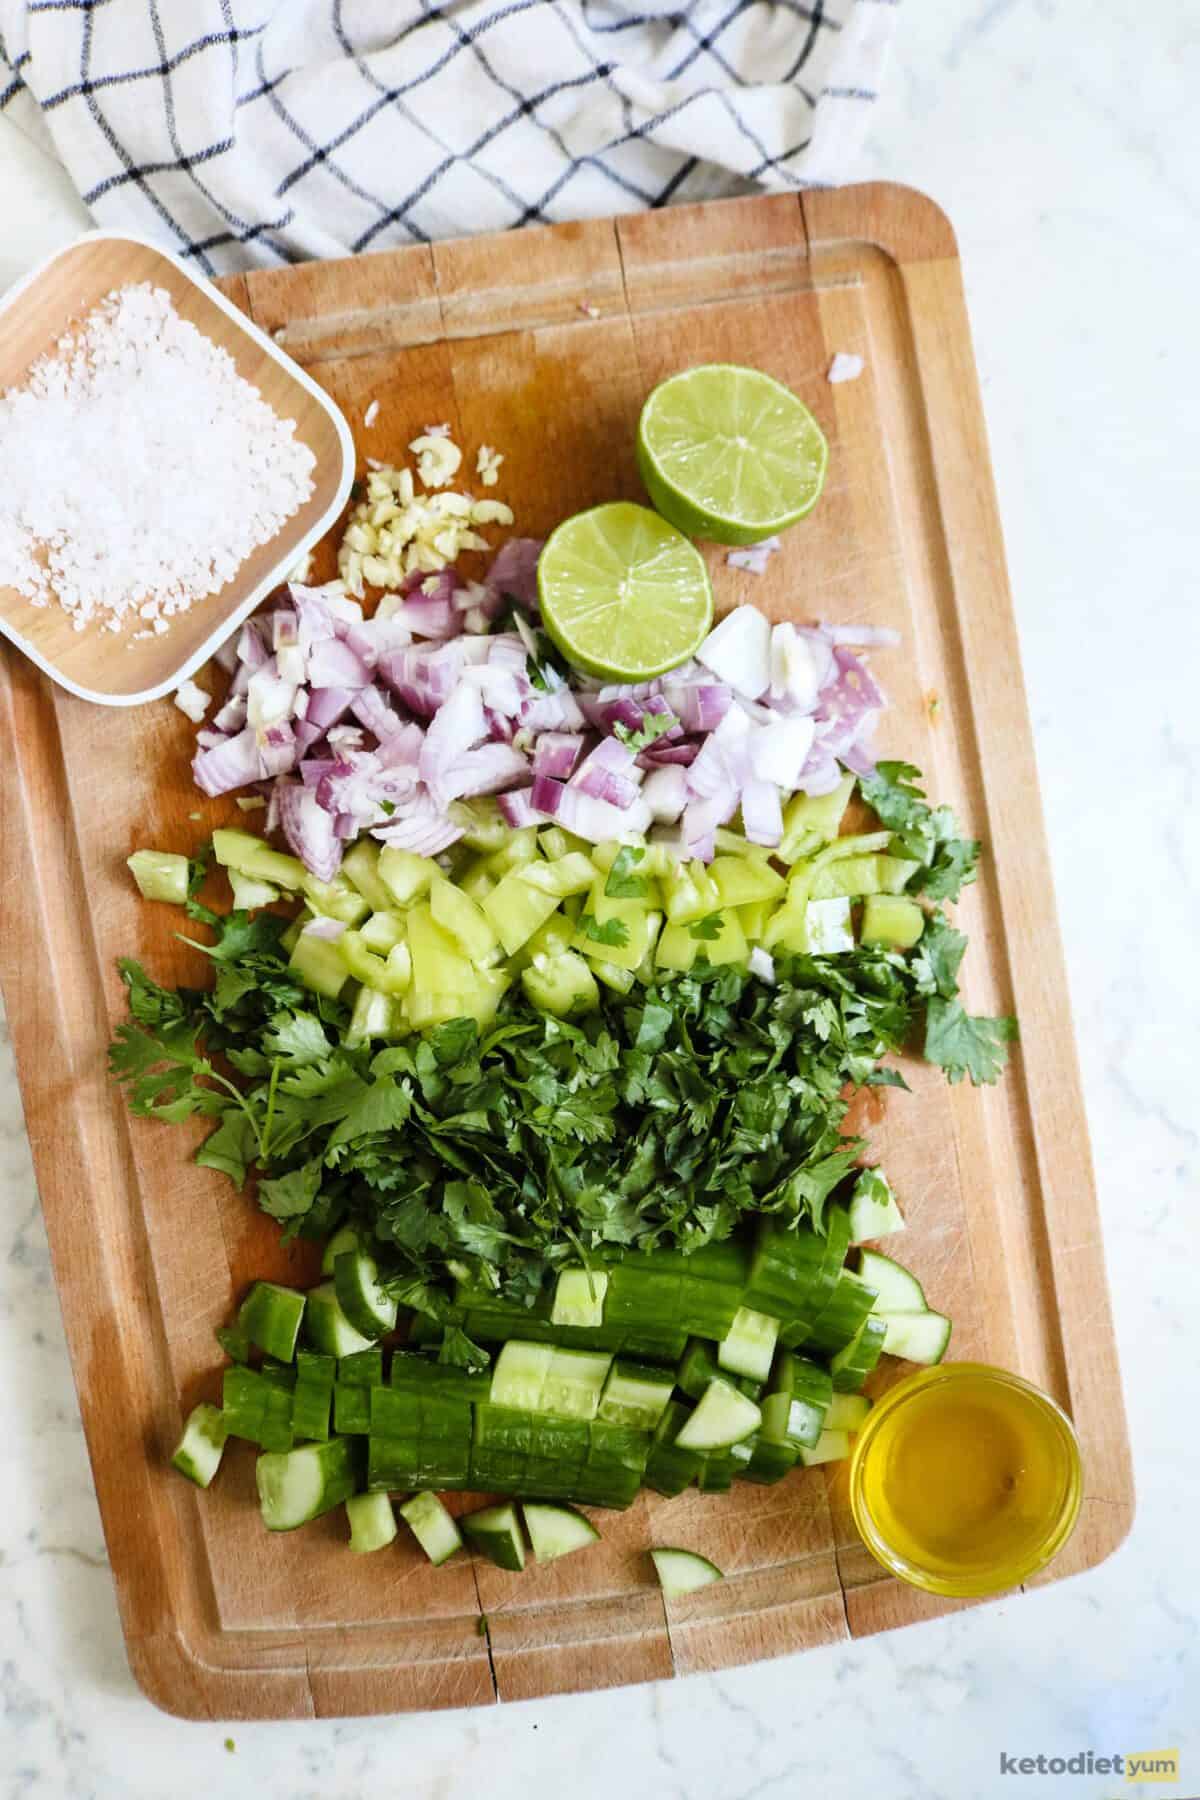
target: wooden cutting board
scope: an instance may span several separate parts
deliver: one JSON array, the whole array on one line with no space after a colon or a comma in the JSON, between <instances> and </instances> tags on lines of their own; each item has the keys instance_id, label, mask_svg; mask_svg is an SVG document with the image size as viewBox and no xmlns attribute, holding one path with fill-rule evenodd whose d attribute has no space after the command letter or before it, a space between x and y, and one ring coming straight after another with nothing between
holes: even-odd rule
<instances>
[{"instance_id":1,"label":"wooden cutting board","mask_svg":"<svg viewBox=\"0 0 1200 1800\"><path fill-rule=\"evenodd\" d=\"M774 616L894 625L904 648L874 658L892 700L882 745L916 762L988 847L981 877L958 911L972 942L965 975L972 1008L1018 1012L1024 1041L998 1090L949 1089L934 1070L912 1069L913 1094L878 1089L868 1126L910 1220L903 1255L956 1324L952 1352L1019 1369L1070 1408L1083 1443L1088 1482L1080 1528L1044 1581L1097 1564L1122 1540L1132 1518L1132 1480L1086 1133L1023 688L955 243L933 203L899 187L869 186L808 195L752 199L463 241L229 279L224 288L342 404L362 456L397 457L422 426L446 419L471 458L482 441L505 452L501 487L522 532L540 535L570 510L639 492L632 447L640 401L661 376L705 359L757 363L797 389L820 419L832 446L826 495L758 580L711 556L719 605L751 599ZM240 819L231 799L206 805L189 782L192 727L168 702L117 714L58 693L7 645L0 652L0 967L64 1315L131 1664L146 1693L171 1712L198 1717L305 1717L484 1703L707 1670L872 1633L950 1609L889 1579L855 1540L840 1472L801 1471L771 1490L740 1485L732 1496L643 1497L624 1515L600 1515L604 1539L593 1551L515 1578L463 1556L435 1572L410 1542L366 1560L345 1553L341 1517L268 1541L253 1505L253 1453L235 1444L213 1490L201 1496L165 1466L185 1409L220 1392L214 1334L253 1277L311 1280L313 1264L221 1178L188 1163L186 1131L130 1119L104 1074L104 1049L123 1007L114 959L132 951L166 980L206 979L203 960L174 941L175 910L140 903L123 863L136 846L187 849L215 823ZM643 1551L659 1541L711 1554L730 1579L666 1607ZM824 377L835 350L863 356L862 378L833 388Z\"/></svg>"}]
</instances>

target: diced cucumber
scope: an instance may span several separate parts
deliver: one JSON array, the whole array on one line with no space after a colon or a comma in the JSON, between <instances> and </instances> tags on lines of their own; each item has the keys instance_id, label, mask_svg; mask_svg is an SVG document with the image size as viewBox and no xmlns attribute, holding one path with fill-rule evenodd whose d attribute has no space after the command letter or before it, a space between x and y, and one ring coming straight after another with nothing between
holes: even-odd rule
<instances>
[{"instance_id":1,"label":"diced cucumber","mask_svg":"<svg viewBox=\"0 0 1200 1800\"><path fill-rule=\"evenodd\" d=\"M676 1547L653 1548L650 1553L662 1591L668 1599L679 1598L723 1579L723 1572L708 1559L696 1553Z\"/></svg>"},{"instance_id":2,"label":"diced cucumber","mask_svg":"<svg viewBox=\"0 0 1200 1800\"><path fill-rule=\"evenodd\" d=\"M676 1442L681 1448L707 1451L723 1449L740 1442L759 1429L762 1417L760 1407L726 1379L719 1377L712 1381L678 1435Z\"/></svg>"},{"instance_id":3,"label":"diced cucumber","mask_svg":"<svg viewBox=\"0 0 1200 1800\"><path fill-rule=\"evenodd\" d=\"M362 1249L343 1251L336 1257L334 1267L334 1283L337 1299L344 1314L356 1331L369 1340L377 1339L395 1328L398 1310L397 1301L379 1284L376 1260Z\"/></svg>"},{"instance_id":4,"label":"diced cucumber","mask_svg":"<svg viewBox=\"0 0 1200 1800\"><path fill-rule=\"evenodd\" d=\"M468 994L475 985L478 973L460 949L457 941L436 922L430 906L423 901L414 904L407 915L408 943L411 959L413 988L419 997L441 994Z\"/></svg>"},{"instance_id":5,"label":"diced cucumber","mask_svg":"<svg viewBox=\"0 0 1200 1800\"><path fill-rule=\"evenodd\" d=\"M361 926L361 937L366 946L376 953L385 956L398 944L404 941L406 933L404 920L398 913L388 910L377 910Z\"/></svg>"},{"instance_id":6,"label":"diced cucumber","mask_svg":"<svg viewBox=\"0 0 1200 1800\"><path fill-rule=\"evenodd\" d=\"M872 1312L863 1321L854 1337L841 1349L834 1354L831 1360L831 1372L835 1393L855 1394L877 1363L884 1347L886 1326L881 1315Z\"/></svg>"},{"instance_id":7,"label":"diced cucumber","mask_svg":"<svg viewBox=\"0 0 1200 1800\"><path fill-rule=\"evenodd\" d=\"M281 890L273 884L246 876L235 870L228 871L235 910L253 910L269 906L281 898Z\"/></svg>"},{"instance_id":8,"label":"diced cucumber","mask_svg":"<svg viewBox=\"0 0 1200 1800\"><path fill-rule=\"evenodd\" d=\"M375 1039L395 1039L403 1034L403 1019L400 1001L393 995L379 992L368 986L361 986L356 997L345 1041L348 1047L355 1047Z\"/></svg>"},{"instance_id":9,"label":"diced cucumber","mask_svg":"<svg viewBox=\"0 0 1200 1800\"><path fill-rule=\"evenodd\" d=\"M236 1322L233 1326L216 1328L214 1335L221 1349L236 1363L245 1364L250 1362L251 1348L249 1338Z\"/></svg>"},{"instance_id":10,"label":"diced cucumber","mask_svg":"<svg viewBox=\"0 0 1200 1800\"><path fill-rule=\"evenodd\" d=\"M372 1348L372 1340L358 1332L347 1318L339 1302L334 1282L330 1281L308 1291L305 1317L306 1336L314 1349L340 1358Z\"/></svg>"},{"instance_id":11,"label":"diced cucumber","mask_svg":"<svg viewBox=\"0 0 1200 1800\"><path fill-rule=\"evenodd\" d=\"M335 999L340 995L348 978L348 970L339 950L336 931L331 937L329 921L314 919L302 930L291 953L288 968L298 981L319 994Z\"/></svg>"},{"instance_id":12,"label":"diced cucumber","mask_svg":"<svg viewBox=\"0 0 1200 1800\"><path fill-rule=\"evenodd\" d=\"M340 872L359 892L375 913L386 912L393 904L392 893L379 874L380 849L369 837L363 837L344 855Z\"/></svg>"},{"instance_id":13,"label":"diced cucumber","mask_svg":"<svg viewBox=\"0 0 1200 1800\"><path fill-rule=\"evenodd\" d=\"M852 1340L875 1304L877 1292L874 1287L849 1269L843 1268L840 1272L829 1301L813 1324L805 1341L816 1351L828 1354L840 1349Z\"/></svg>"},{"instance_id":14,"label":"diced cucumber","mask_svg":"<svg viewBox=\"0 0 1200 1800\"><path fill-rule=\"evenodd\" d=\"M742 1305L735 1315L730 1329L718 1347L717 1360L722 1369L761 1382L766 1380L770 1372L780 1328L780 1319Z\"/></svg>"},{"instance_id":15,"label":"diced cucumber","mask_svg":"<svg viewBox=\"0 0 1200 1800\"><path fill-rule=\"evenodd\" d=\"M851 901L847 898L831 898L810 901L805 910L805 926L809 952L813 955L831 955L852 952L855 946L851 920Z\"/></svg>"},{"instance_id":16,"label":"diced cucumber","mask_svg":"<svg viewBox=\"0 0 1200 1800\"><path fill-rule=\"evenodd\" d=\"M919 1364L930 1365L941 1361L949 1344L952 1328L951 1319L931 1310L923 1312L893 1312L881 1315L885 1319L886 1331L883 1348L888 1353Z\"/></svg>"},{"instance_id":17,"label":"diced cucumber","mask_svg":"<svg viewBox=\"0 0 1200 1800\"><path fill-rule=\"evenodd\" d=\"M851 1432L859 1430L865 1422L872 1405L871 1399L857 1393L840 1392L835 1390L826 1419L826 1425L829 1430Z\"/></svg>"},{"instance_id":18,"label":"diced cucumber","mask_svg":"<svg viewBox=\"0 0 1200 1800\"><path fill-rule=\"evenodd\" d=\"M583 957L570 949L554 957L537 957L531 965L522 971L521 982L527 996L539 1010L564 1018L595 1010L599 1007L599 991L592 971Z\"/></svg>"},{"instance_id":19,"label":"diced cucumber","mask_svg":"<svg viewBox=\"0 0 1200 1800\"><path fill-rule=\"evenodd\" d=\"M209 1403L200 1403L191 1411L178 1444L171 1458L172 1465L198 1487L208 1488L220 1464L228 1432L221 1409Z\"/></svg>"},{"instance_id":20,"label":"diced cucumber","mask_svg":"<svg viewBox=\"0 0 1200 1800\"><path fill-rule=\"evenodd\" d=\"M606 960L592 958L591 967L597 980L615 992L630 993L637 980L636 971L623 968Z\"/></svg>"},{"instance_id":21,"label":"diced cucumber","mask_svg":"<svg viewBox=\"0 0 1200 1800\"><path fill-rule=\"evenodd\" d=\"M589 891L596 878L596 865L590 857L580 852L570 852L555 860L544 862L533 860L522 867L521 876L523 881L549 895L562 899Z\"/></svg>"},{"instance_id":22,"label":"diced cucumber","mask_svg":"<svg viewBox=\"0 0 1200 1800\"><path fill-rule=\"evenodd\" d=\"M386 846L380 852L376 872L390 896L389 904L398 903L403 909L426 892L438 871L435 861L410 851Z\"/></svg>"},{"instance_id":23,"label":"diced cucumber","mask_svg":"<svg viewBox=\"0 0 1200 1800\"><path fill-rule=\"evenodd\" d=\"M691 1410L688 1404L673 1399L668 1405L654 1433L645 1470L646 1485L667 1496L678 1495L698 1477L704 1458L700 1452L679 1449L676 1440Z\"/></svg>"},{"instance_id":24,"label":"diced cucumber","mask_svg":"<svg viewBox=\"0 0 1200 1800\"><path fill-rule=\"evenodd\" d=\"M301 1324L305 1311L306 1299L303 1293L274 1283L261 1281L254 1284L239 1310L238 1324L250 1341L267 1355L283 1362L290 1362L294 1357Z\"/></svg>"},{"instance_id":25,"label":"diced cucumber","mask_svg":"<svg viewBox=\"0 0 1200 1800\"><path fill-rule=\"evenodd\" d=\"M902 950L912 948L920 939L925 929L925 914L915 900L876 893L867 899L863 911L861 935L863 944L878 944ZM894 859L881 857L874 859L878 865ZM914 873L917 865L904 864L904 868Z\"/></svg>"},{"instance_id":26,"label":"diced cucumber","mask_svg":"<svg viewBox=\"0 0 1200 1800\"><path fill-rule=\"evenodd\" d=\"M189 866L187 857L181 854L140 849L126 860L141 895L148 900L168 902L183 905L188 897Z\"/></svg>"},{"instance_id":27,"label":"diced cucumber","mask_svg":"<svg viewBox=\"0 0 1200 1800\"><path fill-rule=\"evenodd\" d=\"M353 1494L356 1487L356 1458L351 1440L333 1437L327 1443L306 1445L284 1453L269 1452L259 1456L256 1466L256 1480L263 1522L270 1531L292 1530L327 1512Z\"/></svg>"},{"instance_id":28,"label":"diced cucumber","mask_svg":"<svg viewBox=\"0 0 1200 1800\"><path fill-rule=\"evenodd\" d=\"M525 1563L525 1549L515 1508L510 1502L484 1508L460 1519L461 1529L471 1546L500 1568L514 1572L524 1571Z\"/></svg>"},{"instance_id":29,"label":"diced cucumber","mask_svg":"<svg viewBox=\"0 0 1200 1800\"><path fill-rule=\"evenodd\" d=\"M503 876L534 861L538 854L538 827L531 826L506 832L503 840L498 848L487 857L487 866L494 875Z\"/></svg>"},{"instance_id":30,"label":"diced cucumber","mask_svg":"<svg viewBox=\"0 0 1200 1800\"><path fill-rule=\"evenodd\" d=\"M864 1249L859 1254L859 1275L877 1291L875 1310L882 1313L903 1312L919 1312L927 1310L927 1301L922 1285L911 1272L892 1259L880 1252Z\"/></svg>"},{"instance_id":31,"label":"diced cucumber","mask_svg":"<svg viewBox=\"0 0 1200 1800\"><path fill-rule=\"evenodd\" d=\"M782 1390L766 1396L761 1402L762 1424L759 1437L769 1442L786 1442L796 1446L810 1446L816 1442L824 1425L824 1409L808 1401L797 1399Z\"/></svg>"},{"instance_id":32,"label":"diced cucumber","mask_svg":"<svg viewBox=\"0 0 1200 1800\"><path fill-rule=\"evenodd\" d=\"M797 1317L788 1317L780 1333L780 1342L789 1349L808 1340L814 1325L828 1304L841 1274L849 1241L849 1223L846 1208L840 1205L828 1206L825 1213L825 1238L821 1240L822 1254L819 1268L812 1280Z\"/></svg>"},{"instance_id":33,"label":"diced cucumber","mask_svg":"<svg viewBox=\"0 0 1200 1800\"><path fill-rule=\"evenodd\" d=\"M867 1240L876 1240L903 1230L905 1224L889 1182L880 1168L865 1168L858 1176L848 1207L851 1245L856 1245Z\"/></svg>"},{"instance_id":34,"label":"diced cucumber","mask_svg":"<svg viewBox=\"0 0 1200 1800\"><path fill-rule=\"evenodd\" d=\"M744 1479L763 1485L772 1485L781 1480L795 1467L799 1453L797 1445L787 1438L779 1439L768 1437L764 1429L753 1441L753 1451L749 1463L739 1472ZM764 1407L764 1423L767 1416Z\"/></svg>"},{"instance_id":35,"label":"diced cucumber","mask_svg":"<svg viewBox=\"0 0 1200 1800\"><path fill-rule=\"evenodd\" d=\"M357 1250L360 1245L359 1233L355 1227L345 1223L334 1232L326 1243L322 1258L321 1273L332 1277L337 1256L343 1253Z\"/></svg>"},{"instance_id":36,"label":"diced cucumber","mask_svg":"<svg viewBox=\"0 0 1200 1800\"><path fill-rule=\"evenodd\" d=\"M397 1527L390 1498L386 1492L365 1492L347 1497L345 1508L350 1528L349 1549L357 1554L370 1553L384 1548L396 1539Z\"/></svg>"},{"instance_id":37,"label":"diced cucumber","mask_svg":"<svg viewBox=\"0 0 1200 1800\"><path fill-rule=\"evenodd\" d=\"M589 1328L600 1327L603 1322L603 1308L609 1280L607 1272L598 1269L568 1268L559 1274L556 1284L551 1317L551 1324Z\"/></svg>"},{"instance_id":38,"label":"diced cucumber","mask_svg":"<svg viewBox=\"0 0 1200 1800\"><path fill-rule=\"evenodd\" d=\"M787 806L784 812L784 834L775 856L789 865L801 857L811 855L837 836L840 824L854 789L856 777L847 773L831 793L816 798L799 793Z\"/></svg>"},{"instance_id":39,"label":"diced cucumber","mask_svg":"<svg viewBox=\"0 0 1200 1800\"><path fill-rule=\"evenodd\" d=\"M542 1502L524 1502L521 1509L535 1559L539 1563L547 1563L598 1541L600 1534L596 1527L582 1514L570 1507Z\"/></svg>"},{"instance_id":40,"label":"diced cucumber","mask_svg":"<svg viewBox=\"0 0 1200 1800\"><path fill-rule=\"evenodd\" d=\"M822 1432L815 1445L810 1448L801 1447L798 1454L801 1464L808 1467L845 1459L851 1453L847 1431L826 1428Z\"/></svg>"},{"instance_id":41,"label":"diced cucumber","mask_svg":"<svg viewBox=\"0 0 1200 1800\"><path fill-rule=\"evenodd\" d=\"M760 1221L743 1298L745 1304L788 1320L804 1314L819 1283L826 1252L826 1239L818 1236L806 1223L786 1227L768 1216Z\"/></svg>"},{"instance_id":42,"label":"diced cucumber","mask_svg":"<svg viewBox=\"0 0 1200 1800\"><path fill-rule=\"evenodd\" d=\"M674 1383L673 1371L631 1361L615 1360L612 1365L599 1404L598 1417L607 1422L652 1431L656 1428L671 1399Z\"/></svg>"},{"instance_id":43,"label":"diced cucumber","mask_svg":"<svg viewBox=\"0 0 1200 1800\"><path fill-rule=\"evenodd\" d=\"M613 1360L611 1354L579 1349L555 1348L540 1400L540 1409L570 1418L592 1420L597 1416L600 1400Z\"/></svg>"},{"instance_id":44,"label":"diced cucumber","mask_svg":"<svg viewBox=\"0 0 1200 1800\"><path fill-rule=\"evenodd\" d=\"M785 880L766 860L744 854L717 857L710 866L709 873L719 895L719 903L722 908L737 907L776 899L785 892Z\"/></svg>"},{"instance_id":45,"label":"diced cucumber","mask_svg":"<svg viewBox=\"0 0 1200 1800\"><path fill-rule=\"evenodd\" d=\"M324 1441L329 1437L331 1405L334 1385L335 1361L332 1356L299 1349L296 1356L297 1380L293 1395L292 1424L294 1436L300 1440Z\"/></svg>"},{"instance_id":46,"label":"diced cucumber","mask_svg":"<svg viewBox=\"0 0 1200 1800\"><path fill-rule=\"evenodd\" d=\"M519 868L504 875L493 890L482 898L480 905L507 955L513 956L557 909L560 897L545 892L523 880Z\"/></svg>"},{"instance_id":47,"label":"diced cucumber","mask_svg":"<svg viewBox=\"0 0 1200 1800\"><path fill-rule=\"evenodd\" d=\"M463 829L462 843L472 850L489 853L500 850L508 837L511 830L493 797L481 796L471 799L451 802L450 817Z\"/></svg>"},{"instance_id":48,"label":"diced cucumber","mask_svg":"<svg viewBox=\"0 0 1200 1800\"><path fill-rule=\"evenodd\" d=\"M455 940L465 955L478 966L485 966L498 957L497 935L484 912L474 899L444 879L437 878L430 888L430 906L434 921Z\"/></svg>"},{"instance_id":49,"label":"diced cucumber","mask_svg":"<svg viewBox=\"0 0 1200 1800\"><path fill-rule=\"evenodd\" d=\"M315 914L350 926L357 926L367 917L371 909L369 903L354 886L339 873L331 882L322 882L307 874L302 884L302 891Z\"/></svg>"},{"instance_id":50,"label":"diced cucumber","mask_svg":"<svg viewBox=\"0 0 1200 1800\"><path fill-rule=\"evenodd\" d=\"M254 879L263 880L290 891L299 890L308 874L302 862L296 857L275 851L261 839L249 833L234 829L218 829L213 832L212 840L214 857L218 864Z\"/></svg>"},{"instance_id":51,"label":"diced cucumber","mask_svg":"<svg viewBox=\"0 0 1200 1800\"><path fill-rule=\"evenodd\" d=\"M423 1492L414 1495L399 1508L400 1514L405 1520L431 1563L439 1567L462 1547L463 1539L455 1520L436 1493Z\"/></svg>"},{"instance_id":52,"label":"diced cucumber","mask_svg":"<svg viewBox=\"0 0 1200 1800\"><path fill-rule=\"evenodd\" d=\"M542 1406L544 1390L555 1354L554 1344L529 1342L514 1338L506 1342L496 1360L491 1377L490 1399L494 1405L534 1412Z\"/></svg>"}]
</instances>

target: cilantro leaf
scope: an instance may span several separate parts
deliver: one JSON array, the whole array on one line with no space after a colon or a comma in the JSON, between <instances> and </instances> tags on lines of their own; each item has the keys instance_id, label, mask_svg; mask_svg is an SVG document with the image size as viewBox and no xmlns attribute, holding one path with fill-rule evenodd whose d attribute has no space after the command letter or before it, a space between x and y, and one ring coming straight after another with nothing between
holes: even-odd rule
<instances>
[{"instance_id":1,"label":"cilantro leaf","mask_svg":"<svg viewBox=\"0 0 1200 1800\"><path fill-rule=\"evenodd\" d=\"M873 775L860 778L860 795L893 834L893 848L922 866L909 883L910 891L927 893L933 899L955 900L963 887L974 880L980 848L978 841L961 838L955 815L949 807L930 808L918 783L922 779L920 771L909 762L881 760Z\"/></svg>"},{"instance_id":2,"label":"cilantro leaf","mask_svg":"<svg viewBox=\"0 0 1200 1800\"><path fill-rule=\"evenodd\" d=\"M607 876L604 892L608 898L643 898L648 892L647 878L634 873L636 866L644 860L645 850L641 847L626 845L619 849Z\"/></svg>"},{"instance_id":3,"label":"cilantro leaf","mask_svg":"<svg viewBox=\"0 0 1200 1800\"><path fill-rule=\"evenodd\" d=\"M957 979L958 971L967 947L967 938L948 923L940 909L928 916L922 936L913 953L911 966L918 993L953 998L958 992Z\"/></svg>"},{"instance_id":4,"label":"cilantro leaf","mask_svg":"<svg viewBox=\"0 0 1200 1800\"><path fill-rule=\"evenodd\" d=\"M577 922L579 931L593 941L602 945L621 948L627 945L629 937L629 928L623 920L613 918L600 925L592 914L584 913Z\"/></svg>"},{"instance_id":5,"label":"cilantro leaf","mask_svg":"<svg viewBox=\"0 0 1200 1800\"><path fill-rule=\"evenodd\" d=\"M225 1111L217 1128L196 1151L195 1160L200 1165L216 1169L225 1174L239 1188L244 1187L249 1169L258 1152L259 1145L252 1121L242 1109L231 1102Z\"/></svg>"},{"instance_id":6,"label":"cilantro leaf","mask_svg":"<svg viewBox=\"0 0 1200 1800\"><path fill-rule=\"evenodd\" d=\"M967 1075L974 1086L997 1081L1007 1061L1007 1045L1018 1038L1017 1021L1011 1017L991 1018L968 1015L958 997L947 999L937 995L928 1002L924 1051L927 1061L942 1067L952 1085Z\"/></svg>"},{"instance_id":7,"label":"cilantro leaf","mask_svg":"<svg viewBox=\"0 0 1200 1800\"><path fill-rule=\"evenodd\" d=\"M277 1220L290 1220L308 1211L316 1199L322 1180L322 1158L318 1156L276 1178L258 1180L258 1203L261 1209Z\"/></svg>"},{"instance_id":8,"label":"cilantro leaf","mask_svg":"<svg viewBox=\"0 0 1200 1800\"><path fill-rule=\"evenodd\" d=\"M613 726L613 735L632 752L637 753L645 749L660 737L668 733L679 725L679 719L669 711L647 711L642 714L641 726L635 730L619 722Z\"/></svg>"},{"instance_id":9,"label":"cilantro leaf","mask_svg":"<svg viewBox=\"0 0 1200 1800\"><path fill-rule=\"evenodd\" d=\"M298 1012L293 1014L281 1013L276 1015L263 1035L264 1054L269 1058L279 1058L296 1067L319 1062L329 1057L332 1048L321 1021L311 1013Z\"/></svg>"},{"instance_id":10,"label":"cilantro leaf","mask_svg":"<svg viewBox=\"0 0 1200 1800\"><path fill-rule=\"evenodd\" d=\"M489 1368L491 1361L489 1354L470 1339L460 1327L448 1324L443 1333L437 1361L441 1364L465 1369L471 1372L477 1372Z\"/></svg>"},{"instance_id":11,"label":"cilantro leaf","mask_svg":"<svg viewBox=\"0 0 1200 1800\"><path fill-rule=\"evenodd\" d=\"M713 912L687 926L690 937L699 941L716 941L724 930L725 921L721 912Z\"/></svg>"}]
</instances>

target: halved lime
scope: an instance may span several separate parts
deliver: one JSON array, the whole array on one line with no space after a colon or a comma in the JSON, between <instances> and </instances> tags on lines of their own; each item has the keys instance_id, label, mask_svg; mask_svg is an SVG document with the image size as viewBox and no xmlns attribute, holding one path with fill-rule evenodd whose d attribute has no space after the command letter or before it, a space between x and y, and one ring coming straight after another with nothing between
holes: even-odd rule
<instances>
[{"instance_id":1,"label":"halved lime","mask_svg":"<svg viewBox=\"0 0 1200 1800\"><path fill-rule=\"evenodd\" d=\"M656 513L630 502L608 503L569 518L554 531L543 548L538 563L539 596L544 626L563 654L584 672L622 682L643 681L673 668L693 654L711 628L713 608L712 592L703 558L689 540Z\"/></svg>"},{"instance_id":2,"label":"halved lime","mask_svg":"<svg viewBox=\"0 0 1200 1800\"><path fill-rule=\"evenodd\" d=\"M641 477L657 510L687 535L743 546L763 540L806 516L822 492L828 457L828 444L813 415L790 389L761 371L729 364L710 364L685 371L660 383L646 400L639 422L637 452Z\"/></svg>"}]
</instances>

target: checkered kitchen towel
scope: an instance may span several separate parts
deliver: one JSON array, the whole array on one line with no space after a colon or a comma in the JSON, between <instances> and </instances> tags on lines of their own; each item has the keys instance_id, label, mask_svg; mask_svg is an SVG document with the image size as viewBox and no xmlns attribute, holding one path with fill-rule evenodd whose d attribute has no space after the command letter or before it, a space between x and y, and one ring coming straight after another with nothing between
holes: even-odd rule
<instances>
[{"instance_id":1,"label":"checkered kitchen towel","mask_svg":"<svg viewBox=\"0 0 1200 1800\"><path fill-rule=\"evenodd\" d=\"M207 273L368 250L457 234L616 212L762 187L779 190L846 179L874 99L898 0L0 0L0 109L26 89L39 104L59 154L100 225L137 230L193 257Z\"/></svg>"}]
</instances>

